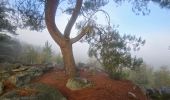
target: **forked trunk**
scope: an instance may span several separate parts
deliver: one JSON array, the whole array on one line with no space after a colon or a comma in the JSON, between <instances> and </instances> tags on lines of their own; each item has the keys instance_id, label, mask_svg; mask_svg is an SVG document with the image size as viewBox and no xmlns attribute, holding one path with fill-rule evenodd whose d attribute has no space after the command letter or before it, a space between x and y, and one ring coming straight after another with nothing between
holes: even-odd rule
<instances>
[{"instance_id":1,"label":"forked trunk","mask_svg":"<svg viewBox=\"0 0 170 100\"><path fill-rule=\"evenodd\" d=\"M86 34L81 34L72 39L70 39L70 36L71 30L78 17L83 1L84 0L76 0L76 4L71 17L65 29L64 34L61 33L56 25L55 21L58 22L55 19L56 11L58 6L60 2L60 0L46 0L45 5L45 20L47 27L48 30L50 34L56 43L60 46L63 57L64 64L66 72L67 75L71 78L75 77L76 73L76 67L74 57L73 58L72 44L76 42L81 39L82 36Z\"/></svg>"},{"instance_id":2,"label":"forked trunk","mask_svg":"<svg viewBox=\"0 0 170 100\"><path fill-rule=\"evenodd\" d=\"M72 44L70 43L65 43L67 44L63 47L59 47L61 48L61 51L63 56L64 66L66 73L69 77L70 78L74 78L76 75L76 67L74 58L72 48Z\"/></svg>"}]
</instances>

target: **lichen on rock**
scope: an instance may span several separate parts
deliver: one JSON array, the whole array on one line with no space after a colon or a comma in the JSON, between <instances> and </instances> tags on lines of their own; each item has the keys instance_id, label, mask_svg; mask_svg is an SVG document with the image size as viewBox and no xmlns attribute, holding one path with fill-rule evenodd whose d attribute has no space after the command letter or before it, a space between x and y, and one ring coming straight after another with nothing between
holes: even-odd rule
<instances>
[{"instance_id":1,"label":"lichen on rock","mask_svg":"<svg viewBox=\"0 0 170 100\"><path fill-rule=\"evenodd\" d=\"M72 90L77 90L89 87L92 87L93 86L92 82L88 81L87 79L81 78L71 78L73 79L68 79L66 86L68 88Z\"/></svg>"}]
</instances>

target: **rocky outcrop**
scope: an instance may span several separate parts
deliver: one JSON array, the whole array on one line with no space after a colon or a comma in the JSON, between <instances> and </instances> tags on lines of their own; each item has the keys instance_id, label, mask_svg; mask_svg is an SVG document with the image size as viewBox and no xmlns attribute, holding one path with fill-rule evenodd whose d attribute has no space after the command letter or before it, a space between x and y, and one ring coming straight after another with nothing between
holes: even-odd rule
<instances>
[{"instance_id":1,"label":"rocky outcrop","mask_svg":"<svg viewBox=\"0 0 170 100\"><path fill-rule=\"evenodd\" d=\"M146 95L154 100L170 100L169 97L170 99L170 87L162 87L160 88L150 88L146 89Z\"/></svg>"},{"instance_id":2,"label":"rocky outcrop","mask_svg":"<svg viewBox=\"0 0 170 100\"><path fill-rule=\"evenodd\" d=\"M86 79L80 78L75 78L73 79L68 79L66 86L68 88L72 90L77 90L89 87L90 87L94 85Z\"/></svg>"},{"instance_id":3,"label":"rocky outcrop","mask_svg":"<svg viewBox=\"0 0 170 100\"><path fill-rule=\"evenodd\" d=\"M7 81L14 85L14 86L19 87L23 86L29 83L31 80L32 79L38 76L39 76L53 68L53 66L51 65L38 65L30 66L26 66L19 64L12 64L6 63L4 64L0 64L0 94L4 91L2 91L3 86L2 81Z\"/></svg>"},{"instance_id":4,"label":"rocky outcrop","mask_svg":"<svg viewBox=\"0 0 170 100\"><path fill-rule=\"evenodd\" d=\"M25 73L18 73L9 77L8 80L9 81L14 85L17 87L19 87L29 83L31 79L31 75L30 77L29 73L23 72Z\"/></svg>"},{"instance_id":5,"label":"rocky outcrop","mask_svg":"<svg viewBox=\"0 0 170 100\"><path fill-rule=\"evenodd\" d=\"M66 97L65 97L57 90L49 86L48 86L45 84L35 83L37 84L33 83L35 84L30 84L20 88L21 89L14 90L7 93L0 97L0 100L67 100Z\"/></svg>"},{"instance_id":6,"label":"rocky outcrop","mask_svg":"<svg viewBox=\"0 0 170 100\"><path fill-rule=\"evenodd\" d=\"M0 81L0 94L4 93L3 92L4 86L3 82Z\"/></svg>"}]
</instances>

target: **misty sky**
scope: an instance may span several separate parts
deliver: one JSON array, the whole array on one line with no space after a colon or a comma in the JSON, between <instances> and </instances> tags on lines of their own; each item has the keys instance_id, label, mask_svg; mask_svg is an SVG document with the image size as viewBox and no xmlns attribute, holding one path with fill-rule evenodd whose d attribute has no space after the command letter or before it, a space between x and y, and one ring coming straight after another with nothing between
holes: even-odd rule
<instances>
[{"instance_id":1,"label":"misty sky","mask_svg":"<svg viewBox=\"0 0 170 100\"><path fill-rule=\"evenodd\" d=\"M110 4L103 8L110 14L111 22L111 23L115 25L119 25L118 30L119 30L121 34L129 34L139 36L146 40L146 44L142 47L140 51L133 53L136 55L143 58L146 63L155 67L158 67L162 65L170 65L170 50L167 49L170 45L170 10L164 9L160 9L159 5L151 4L149 6L151 12L149 15L145 16L140 15L136 15L131 9L131 5L127 3L123 4L122 5L117 7L114 3L111 2ZM46 29L42 32L38 32L26 30L18 30L19 35L17 36L21 41L25 41L32 44L43 46L46 40L47 41L48 40L52 45L53 46L53 50L57 52L60 52L59 48L52 39ZM76 59L76 61L82 61L80 62L88 61L88 57L87 53L88 49L88 45L85 43L77 43L73 45L74 49L74 55ZM57 13L56 18L56 22L60 30L63 31L66 24L69 18L67 15L62 15L61 13ZM99 23L104 23L105 21L104 16L99 14L98 15ZM72 30L74 36L76 32L75 30Z\"/></svg>"}]
</instances>

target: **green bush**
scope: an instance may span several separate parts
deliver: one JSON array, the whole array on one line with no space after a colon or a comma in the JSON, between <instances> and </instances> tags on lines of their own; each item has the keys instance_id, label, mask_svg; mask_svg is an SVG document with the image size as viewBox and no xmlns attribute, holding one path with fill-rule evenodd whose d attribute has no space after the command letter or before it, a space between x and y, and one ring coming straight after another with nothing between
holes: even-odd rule
<instances>
[{"instance_id":1,"label":"green bush","mask_svg":"<svg viewBox=\"0 0 170 100\"><path fill-rule=\"evenodd\" d=\"M126 72L124 71L120 71L118 72L113 72L109 73L109 75L112 79L116 80L127 79L127 77L130 75Z\"/></svg>"},{"instance_id":2,"label":"green bush","mask_svg":"<svg viewBox=\"0 0 170 100\"><path fill-rule=\"evenodd\" d=\"M103 66L106 72L110 74L110 76L114 78L115 79L120 79L124 77L123 69L125 68L129 68L134 70L142 64L143 62L142 58L138 58L135 56L133 57L131 53L132 50L137 51L141 48L140 47L144 45L145 43L145 39L144 41L141 37L137 38L136 36L128 35L124 35L122 36L118 31L118 30L113 27L107 26L105 27L101 27L101 31L99 27L100 32L99 32L100 34L93 36L95 37L90 38L89 45L90 43L89 50L89 56L91 57L95 57L98 62Z\"/></svg>"}]
</instances>

